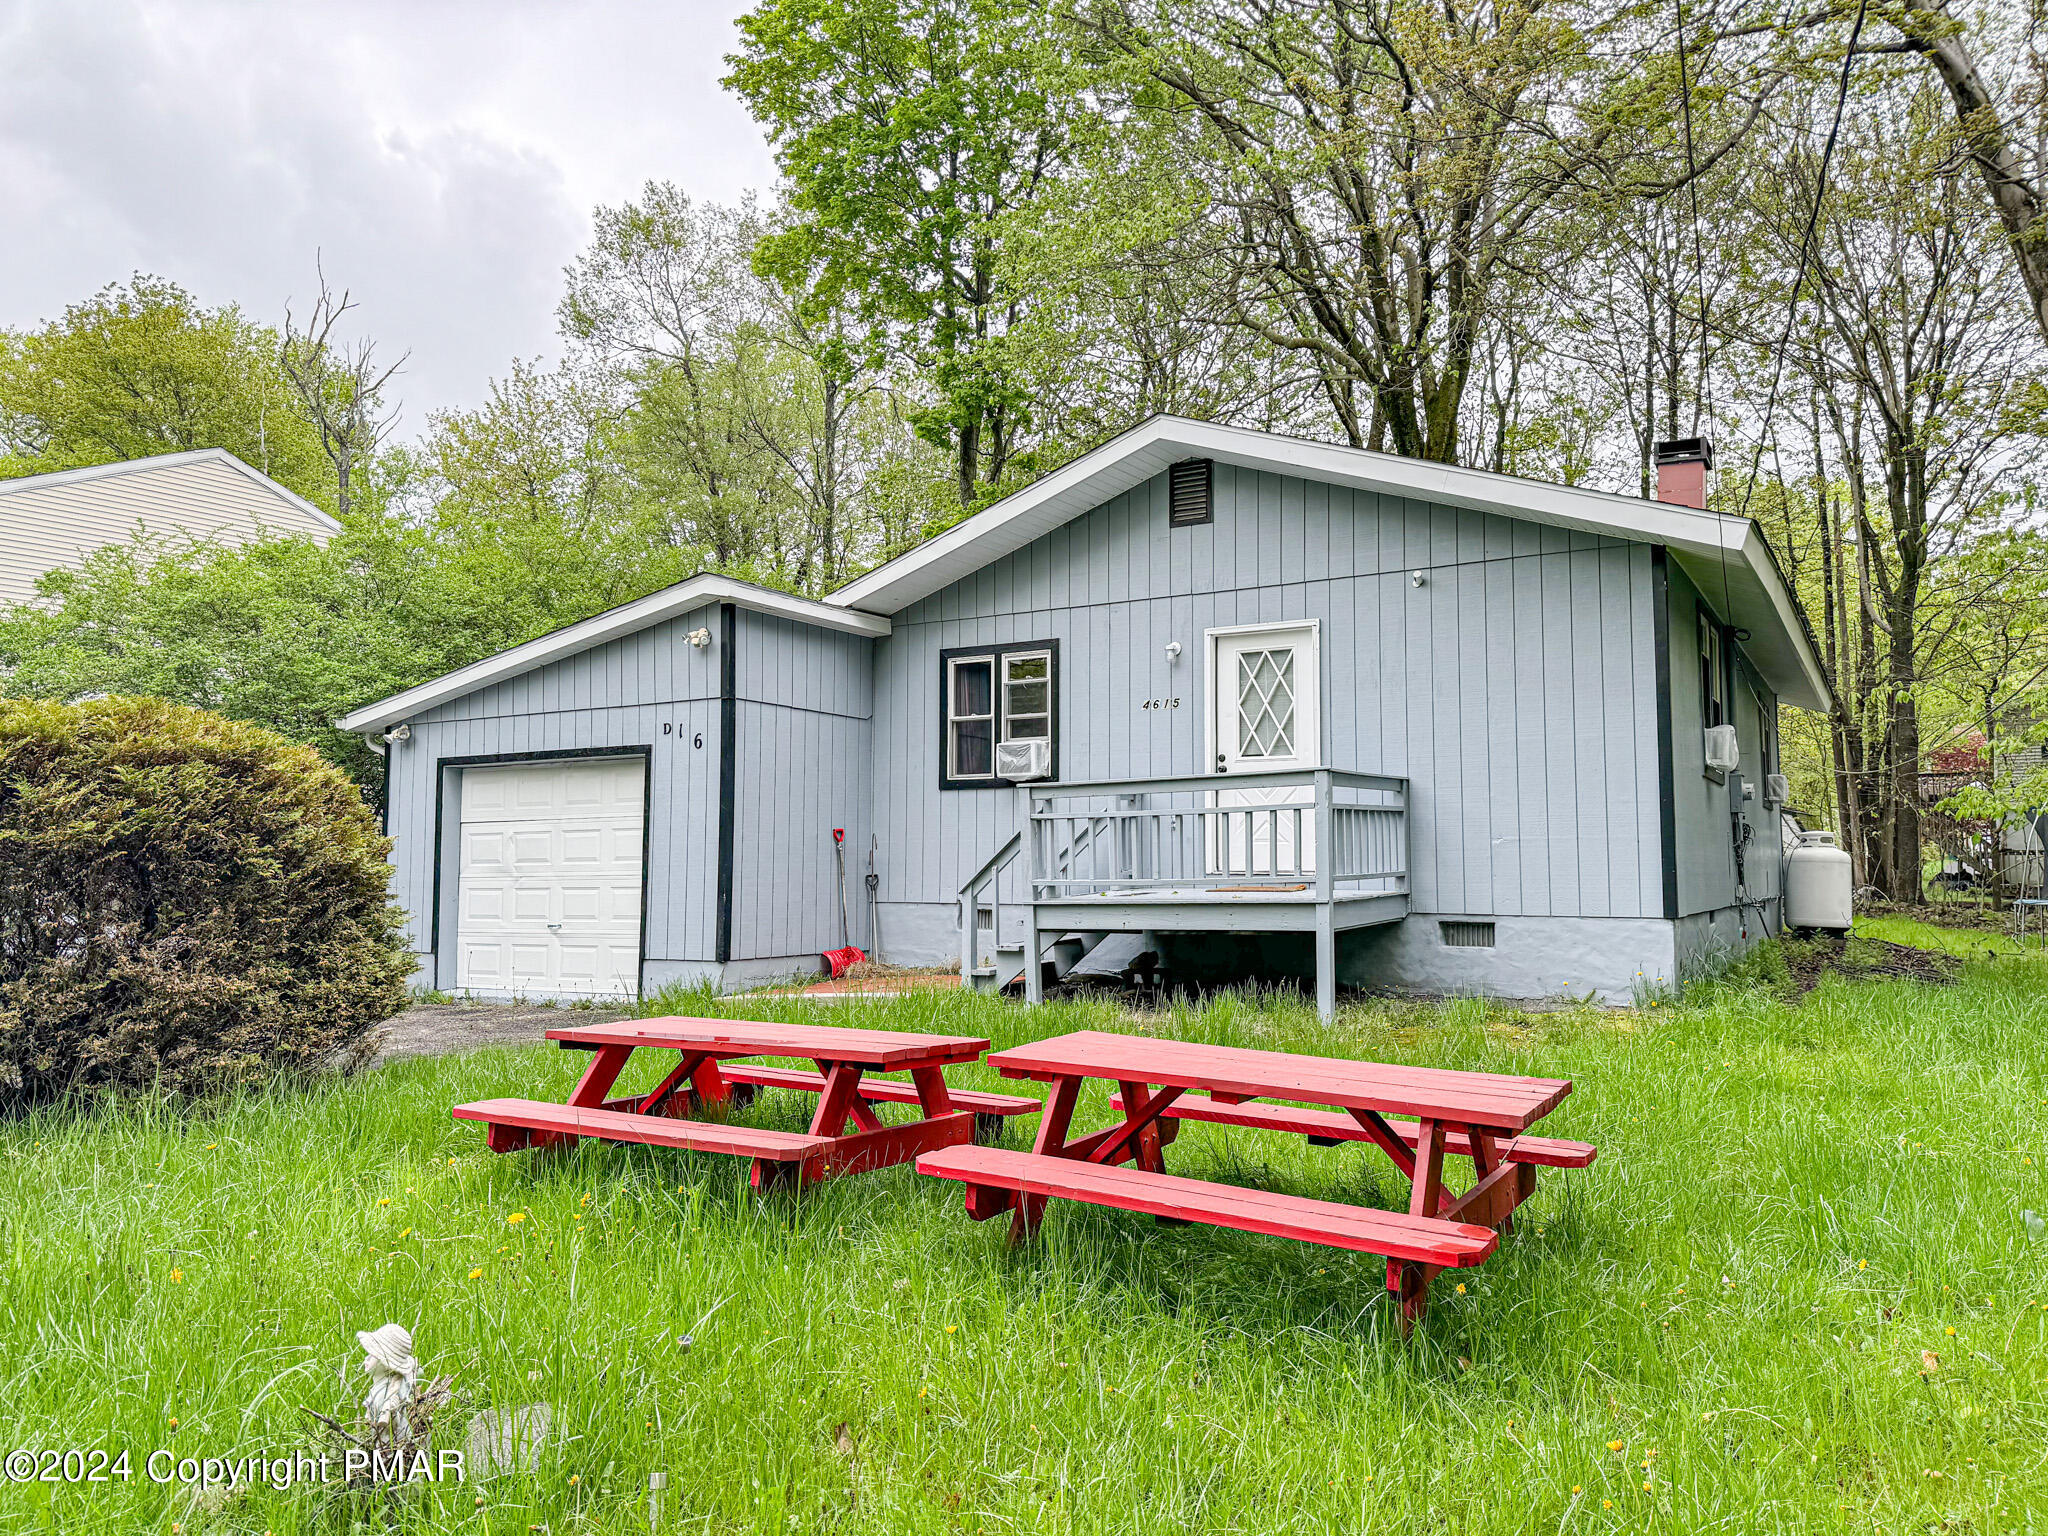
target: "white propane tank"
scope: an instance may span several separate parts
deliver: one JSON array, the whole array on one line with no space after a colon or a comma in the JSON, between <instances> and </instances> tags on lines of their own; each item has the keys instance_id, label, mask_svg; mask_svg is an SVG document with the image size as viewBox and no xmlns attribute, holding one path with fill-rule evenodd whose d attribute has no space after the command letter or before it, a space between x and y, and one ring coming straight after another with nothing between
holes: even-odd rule
<instances>
[{"instance_id":1,"label":"white propane tank","mask_svg":"<svg viewBox=\"0 0 2048 1536\"><path fill-rule=\"evenodd\" d=\"M1784 919L1788 928L1848 931L1853 919L1852 905L1853 887L1852 860L1848 854L1835 846L1832 832L1821 830L1801 830L1785 861Z\"/></svg>"}]
</instances>

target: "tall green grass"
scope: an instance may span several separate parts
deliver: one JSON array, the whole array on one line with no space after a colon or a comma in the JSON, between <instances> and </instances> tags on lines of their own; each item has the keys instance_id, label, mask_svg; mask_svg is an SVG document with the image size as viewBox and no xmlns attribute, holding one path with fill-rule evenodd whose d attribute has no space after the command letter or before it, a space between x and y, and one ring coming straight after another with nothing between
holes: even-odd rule
<instances>
[{"instance_id":1,"label":"tall green grass","mask_svg":"<svg viewBox=\"0 0 2048 1536\"><path fill-rule=\"evenodd\" d=\"M610 1145L493 1158L448 1106L478 1096L563 1096L584 1058L537 1047L404 1062L316 1091L250 1096L192 1116L161 1106L0 1124L0 1448L79 1445L217 1455L293 1449L310 1439L302 1406L344 1413L362 1394L353 1330L397 1319L475 1405L551 1404L556 1433L535 1473L363 1502L316 1490L244 1493L213 1509L151 1484L0 1486L0 1531L647 1531L649 1473L666 1473L661 1529L694 1532L1096 1532L2031 1531L2048 1519L2048 1243L2030 1239L2021 1210L2048 1211L2048 972L2023 959L1971 966L1955 988L1828 982L1797 1005L1735 985L1647 1011L1520 1016L1481 1004L1351 1006L1330 1030L1295 1000L1232 998L1136 1020L1102 1004L1021 1005L959 994L832 1004L679 999L688 1008L1021 1040L1081 1027L1138 1028L1228 1043L1573 1078L1576 1091L1544 1128L1600 1144L1591 1171L1543 1175L1536 1200L1493 1261L1439 1281L1427 1325L1401 1340L1374 1261L1330 1250L1056 1204L1037 1244L1006 1251L1001 1223L968 1222L957 1189L898 1168L792 1194L754 1195L738 1161ZM1174 1170L1345 1199L1400 1203L1403 1182L1371 1151L1191 1125L1167 1154ZM748 1118L800 1127L811 1101L768 1093ZM1095 1091L1081 1118L1104 1123L1106 1090Z\"/></svg>"}]
</instances>

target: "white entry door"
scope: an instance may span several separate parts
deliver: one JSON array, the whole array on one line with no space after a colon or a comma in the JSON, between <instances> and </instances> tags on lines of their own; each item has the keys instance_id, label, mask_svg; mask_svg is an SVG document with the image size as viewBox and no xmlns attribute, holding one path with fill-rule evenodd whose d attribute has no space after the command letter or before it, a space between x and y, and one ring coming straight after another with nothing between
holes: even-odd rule
<instances>
[{"instance_id":1,"label":"white entry door","mask_svg":"<svg viewBox=\"0 0 2048 1536\"><path fill-rule=\"evenodd\" d=\"M1321 766L1317 624L1311 622L1252 626L1210 632L1208 699L1213 769L1219 774ZM1218 790L1214 802L1219 809L1245 808L1247 814L1226 814L1209 844L1214 873L1275 879L1312 873L1314 866L1313 816L1305 808L1298 818L1291 808L1313 806L1313 788ZM1256 807L1280 807L1264 814Z\"/></svg>"},{"instance_id":2,"label":"white entry door","mask_svg":"<svg viewBox=\"0 0 2048 1536\"><path fill-rule=\"evenodd\" d=\"M464 769L462 776L457 983L464 990L546 997L620 997L637 993L643 860L644 759L631 758L557 760Z\"/></svg>"}]
</instances>

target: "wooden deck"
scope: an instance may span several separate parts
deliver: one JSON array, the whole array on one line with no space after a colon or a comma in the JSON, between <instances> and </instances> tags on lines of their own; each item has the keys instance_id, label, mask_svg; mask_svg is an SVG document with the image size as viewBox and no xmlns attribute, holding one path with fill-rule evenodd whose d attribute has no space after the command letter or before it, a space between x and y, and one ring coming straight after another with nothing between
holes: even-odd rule
<instances>
[{"instance_id":1,"label":"wooden deck","mask_svg":"<svg viewBox=\"0 0 2048 1536\"><path fill-rule=\"evenodd\" d=\"M1407 780L1322 768L1110 781L1032 783L1019 786L1021 832L986 862L961 891L963 981L970 985L1022 974L1028 1000L1041 1001L1047 951L1069 964L1103 934L1161 932L1309 933L1316 936L1317 1006L1326 1019L1335 1014L1335 934L1401 920L1409 913ZM1023 911L1023 943L1005 944L1004 908ZM1024 894L1005 899L1002 881L1017 866Z\"/></svg>"}]
</instances>

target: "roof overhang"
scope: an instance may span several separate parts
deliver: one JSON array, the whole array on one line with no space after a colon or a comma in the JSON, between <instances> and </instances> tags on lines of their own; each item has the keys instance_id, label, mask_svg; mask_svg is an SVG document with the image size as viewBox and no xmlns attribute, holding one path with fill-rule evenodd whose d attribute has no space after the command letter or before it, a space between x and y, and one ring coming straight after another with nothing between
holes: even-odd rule
<instances>
[{"instance_id":1,"label":"roof overhang","mask_svg":"<svg viewBox=\"0 0 2048 1536\"><path fill-rule=\"evenodd\" d=\"M229 467L333 533L342 530L338 520L303 497L248 464L226 449L212 447L152 456L4 480L0 480L0 495L43 489L170 468L199 462L217 462Z\"/></svg>"},{"instance_id":2,"label":"roof overhang","mask_svg":"<svg viewBox=\"0 0 2048 1536\"><path fill-rule=\"evenodd\" d=\"M1706 510L1162 415L1138 426L829 595L826 603L876 614L894 614L1191 457L1667 547L1730 623L1750 632L1744 650L1783 702L1811 709L1826 709L1829 695L1824 673L1789 591L1757 526L1751 520Z\"/></svg>"},{"instance_id":3,"label":"roof overhang","mask_svg":"<svg viewBox=\"0 0 2048 1536\"><path fill-rule=\"evenodd\" d=\"M802 598L714 573L701 573L647 596L529 641L357 710L335 723L340 730L362 733L378 732L447 701L666 621L707 604L728 603L760 613L869 638L887 637L892 627L888 618Z\"/></svg>"}]
</instances>

